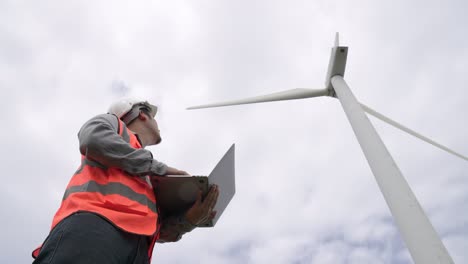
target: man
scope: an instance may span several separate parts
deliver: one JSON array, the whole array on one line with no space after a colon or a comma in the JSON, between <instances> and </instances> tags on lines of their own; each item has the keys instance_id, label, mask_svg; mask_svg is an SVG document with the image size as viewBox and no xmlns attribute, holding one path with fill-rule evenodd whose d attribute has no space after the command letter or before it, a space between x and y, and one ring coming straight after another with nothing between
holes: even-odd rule
<instances>
[{"instance_id":1,"label":"man","mask_svg":"<svg viewBox=\"0 0 468 264\"><path fill-rule=\"evenodd\" d=\"M33 252L34 263L101 263L149 263L155 242L171 242L178 241L184 233L189 232L198 225L213 218L216 212L212 211L216 203L219 192L217 186L213 186L203 201L200 192L195 203L184 215L167 217L163 219L157 208L157 203L152 184L151 177L155 175L189 175L184 171L176 169L154 159L152 153L143 148L161 143L161 136L155 117L158 108L145 101L137 99L123 99L111 105L108 114L98 115L84 124L78 134L82 163L69 182L60 207L54 217L50 234L41 246Z\"/></svg>"}]
</instances>

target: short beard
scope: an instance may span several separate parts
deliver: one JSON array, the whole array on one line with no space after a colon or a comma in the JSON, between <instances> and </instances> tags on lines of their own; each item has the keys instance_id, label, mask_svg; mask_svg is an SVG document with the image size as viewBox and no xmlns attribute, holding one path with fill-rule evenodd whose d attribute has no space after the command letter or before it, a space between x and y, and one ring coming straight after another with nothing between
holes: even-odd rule
<instances>
[{"instance_id":1,"label":"short beard","mask_svg":"<svg viewBox=\"0 0 468 264\"><path fill-rule=\"evenodd\" d=\"M162 139L160 135L157 135L157 137L155 141L154 145L158 145L157 144L161 143Z\"/></svg>"}]
</instances>

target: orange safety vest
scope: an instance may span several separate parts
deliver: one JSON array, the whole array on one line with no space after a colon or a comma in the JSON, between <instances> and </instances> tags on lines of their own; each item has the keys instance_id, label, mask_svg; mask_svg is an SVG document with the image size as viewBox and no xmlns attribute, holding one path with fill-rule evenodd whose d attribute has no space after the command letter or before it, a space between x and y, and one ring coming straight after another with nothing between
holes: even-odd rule
<instances>
[{"instance_id":1,"label":"orange safety vest","mask_svg":"<svg viewBox=\"0 0 468 264\"><path fill-rule=\"evenodd\" d=\"M107 168L102 165L82 155L82 164L71 179L64 194L61 205L53 219L51 230L61 221L65 218L78 211L85 211L95 213L107 219L118 227L130 233L148 236L154 236L150 245L148 254L151 258L153 246L157 238L159 227L158 214L156 204L156 199L151 184L143 178L133 176L118 168L114 167ZM124 127L123 123L119 118L119 135L133 147L138 149L142 147L136 136L128 128ZM38 256L41 246L32 252L34 259Z\"/></svg>"}]
</instances>

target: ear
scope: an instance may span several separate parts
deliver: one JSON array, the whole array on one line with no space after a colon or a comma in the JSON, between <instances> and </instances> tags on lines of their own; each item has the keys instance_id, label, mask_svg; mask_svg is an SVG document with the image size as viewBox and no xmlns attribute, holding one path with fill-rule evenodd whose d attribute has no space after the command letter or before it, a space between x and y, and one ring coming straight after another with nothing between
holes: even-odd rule
<instances>
[{"instance_id":1,"label":"ear","mask_svg":"<svg viewBox=\"0 0 468 264\"><path fill-rule=\"evenodd\" d=\"M145 121L149 118L141 111L140 112L138 118L139 119L143 121Z\"/></svg>"}]
</instances>

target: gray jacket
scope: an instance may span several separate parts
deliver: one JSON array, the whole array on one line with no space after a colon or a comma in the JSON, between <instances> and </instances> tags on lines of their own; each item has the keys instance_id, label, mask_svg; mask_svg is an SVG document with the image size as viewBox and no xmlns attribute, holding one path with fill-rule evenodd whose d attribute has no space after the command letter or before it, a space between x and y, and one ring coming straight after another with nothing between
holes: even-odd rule
<instances>
[{"instance_id":1,"label":"gray jacket","mask_svg":"<svg viewBox=\"0 0 468 264\"><path fill-rule=\"evenodd\" d=\"M116 116L109 114L102 114L91 119L83 125L78 134L79 142L79 146L81 154L97 162L106 167L118 167L130 174L135 176L158 175L165 175L167 167L165 164L154 159L152 154L149 150L143 149L135 149L129 144L118 134L119 128L119 123Z\"/></svg>"}]
</instances>

